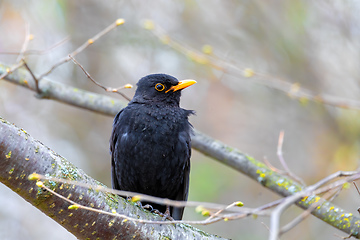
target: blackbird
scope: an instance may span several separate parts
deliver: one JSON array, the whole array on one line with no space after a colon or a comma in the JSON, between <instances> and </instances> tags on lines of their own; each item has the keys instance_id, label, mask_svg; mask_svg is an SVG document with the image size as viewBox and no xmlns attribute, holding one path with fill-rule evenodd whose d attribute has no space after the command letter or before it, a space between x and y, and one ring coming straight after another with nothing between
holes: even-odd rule
<instances>
[{"instance_id":1,"label":"blackbird","mask_svg":"<svg viewBox=\"0 0 360 240\"><path fill-rule=\"evenodd\" d=\"M195 112L178 107L182 90L195 83L194 79L179 81L174 77L164 74L151 74L140 79L137 84L137 89L133 98L126 107L119 112L114 119L112 134L110 140L112 179L112 187L115 189L136 192L163 198L186 201L188 195L191 148L191 136L192 126L188 120L189 115ZM149 204L155 209L170 216L176 220L181 220L183 215L184 207L173 207L145 202L141 204Z\"/></svg>"}]
</instances>

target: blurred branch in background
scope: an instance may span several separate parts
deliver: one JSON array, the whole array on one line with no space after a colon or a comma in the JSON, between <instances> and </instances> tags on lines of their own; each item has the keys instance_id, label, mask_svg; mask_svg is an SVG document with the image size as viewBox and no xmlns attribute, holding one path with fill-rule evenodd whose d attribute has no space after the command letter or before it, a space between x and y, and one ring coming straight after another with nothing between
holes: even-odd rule
<instances>
[{"instance_id":1,"label":"blurred branch in background","mask_svg":"<svg viewBox=\"0 0 360 240\"><path fill-rule=\"evenodd\" d=\"M31 55L42 55L46 54L52 50L53 50L58 47L59 47L68 41L71 38L67 37L54 44L48 48L43 50L26 50L26 48L24 52L0 52L0 55L14 55L18 56L21 55L24 57ZM33 39L33 35L32 34L28 34L26 39L25 41L26 41L29 40L29 41ZM18 57L17 62L20 61ZM25 42L24 43L25 46Z\"/></svg>"},{"instance_id":2,"label":"blurred branch in background","mask_svg":"<svg viewBox=\"0 0 360 240\"><path fill-rule=\"evenodd\" d=\"M67 56L63 58L53 65L54 66L49 67L51 68L39 76L39 79L41 79L46 76L48 75L55 69L61 65L71 60L70 55L73 57L80 53L96 41L107 33L116 28L116 27L121 25L124 24L124 19L117 19L117 20L97 34L91 38L90 38L84 43L79 47L72 52Z\"/></svg>"},{"instance_id":3,"label":"blurred branch in background","mask_svg":"<svg viewBox=\"0 0 360 240\"><path fill-rule=\"evenodd\" d=\"M20 52L17 57L16 62L18 62L23 58L24 54L27 49L29 43L33 38L33 37L30 33L30 24L27 22L25 25L25 39L22 47Z\"/></svg>"},{"instance_id":4,"label":"blurred branch in background","mask_svg":"<svg viewBox=\"0 0 360 240\"><path fill-rule=\"evenodd\" d=\"M360 101L338 97L326 94L317 94L301 86L299 82L292 83L286 80L275 77L265 73L257 72L256 70L246 67L240 67L240 64L223 58L214 54L211 45L205 45L201 51L189 47L183 43L174 39L163 29L161 27L151 20L146 20L144 23L144 28L151 31L162 43L167 45L186 56L191 60L202 65L207 65L226 74L232 75L238 78L242 77L251 78L253 82L278 90L286 94L291 98L298 99L300 102L305 103L311 101L345 109L353 109L360 110Z\"/></svg>"},{"instance_id":5,"label":"blurred branch in background","mask_svg":"<svg viewBox=\"0 0 360 240\"><path fill-rule=\"evenodd\" d=\"M120 91L118 90L127 89L125 88L130 88L134 87L130 84L127 84L123 86L117 88L113 88L104 86L92 78L90 75L83 67L73 56L69 55L70 59L77 65L78 65L87 77L96 85L108 92L112 92L120 94L122 97L129 101L132 100Z\"/></svg>"}]
</instances>

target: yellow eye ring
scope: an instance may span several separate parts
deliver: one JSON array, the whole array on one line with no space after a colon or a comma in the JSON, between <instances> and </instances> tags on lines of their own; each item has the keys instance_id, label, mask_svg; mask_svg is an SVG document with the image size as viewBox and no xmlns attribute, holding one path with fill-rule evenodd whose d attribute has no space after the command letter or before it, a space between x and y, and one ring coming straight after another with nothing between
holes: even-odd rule
<instances>
[{"instance_id":1,"label":"yellow eye ring","mask_svg":"<svg viewBox=\"0 0 360 240\"><path fill-rule=\"evenodd\" d=\"M165 86L163 84L159 83L158 82L155 86L155 89L160 92L161 90L162 92L165 88Z\"/></svg>"}]
</instances>

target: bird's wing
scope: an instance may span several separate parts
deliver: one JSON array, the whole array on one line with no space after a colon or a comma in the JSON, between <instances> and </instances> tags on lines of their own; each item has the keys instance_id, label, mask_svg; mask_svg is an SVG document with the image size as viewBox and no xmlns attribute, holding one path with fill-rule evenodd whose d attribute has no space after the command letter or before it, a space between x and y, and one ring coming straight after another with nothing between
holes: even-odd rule
<instances>
[{"instance_id":1,"label":"bird's wing","mask_svg":"<svg viewBox=\"0 0 360 240\"><path fill-rule=\"evenodd\" d=\"M186 148L187 152L186 157L187 158L185 163L184 170L183 181L175 200L183 201L187 201L189 188L189 183L190 165L191 149L190 142L190 138L187 133L186 133L188 140L186 140ZM183 215L184 209L184 207L173 207L171 213L172 211L172 217L176 220L181 220Z\"/></svg>"},{"instance_id":2,"label":"bird's wing","mask_svg":"<svg viewBox=\"0 0 360 240\"><path fill-rule=\"evenodd\" d=\"M115 167L114 157L115 151L114 151L116 146L119 132L118 130L119 126L119 124L117 124L119 117L123 110L121 110L116 116L114 119L113 126L112 134L110 139L110 143L111 161L111 169L112 187L114 189L120 189L120 187L116 176Z\"/></svg>"}]
</instances>

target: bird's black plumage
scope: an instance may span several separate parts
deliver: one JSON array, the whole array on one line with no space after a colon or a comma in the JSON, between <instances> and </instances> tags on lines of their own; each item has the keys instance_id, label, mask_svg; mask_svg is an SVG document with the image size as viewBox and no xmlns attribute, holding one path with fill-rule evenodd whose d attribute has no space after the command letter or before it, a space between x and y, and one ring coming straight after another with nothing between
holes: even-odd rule
<instances>
[{"instance_id":1,"label":"bird's black plumage","mask_svg":"<svg viewBox=\"0 0 360 240\"><path fill-rule=\"evenodd\" d=\"M137 89L134 97L127 106L118 113L114 119L112 135L110 141L110 147L112 162L112 184L114 189L136 192L176 200L187 200L189 183L191 145L190 141L191 127L187 117L194 112L179 107L179 103L182 89L196 82L194 81L179 81L174 77L164 74L153 74L143 77L137 84ZM170 215L179 221L182 217L184 208L178 207L170 207ZM155 208L164 214L166 206L150 203Z\"/></svg>"}]
</instances>

